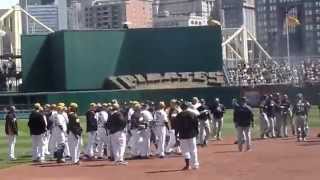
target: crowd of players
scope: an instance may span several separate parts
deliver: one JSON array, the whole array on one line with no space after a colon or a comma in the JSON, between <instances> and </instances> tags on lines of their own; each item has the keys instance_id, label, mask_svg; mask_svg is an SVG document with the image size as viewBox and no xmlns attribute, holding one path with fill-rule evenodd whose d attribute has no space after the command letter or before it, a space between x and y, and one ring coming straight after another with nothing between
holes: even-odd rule
<instances>
[{"instance_id":1,"label":"crowd of players","mask_svg":"<svg viewBox=\"0 0 320 180\"><path fill-rule=\"evenodd\" d=\"M261 101L260 108L260 126L261 138L274 137L288 137L288 127L291 126L292 135L297 135L297 141L305 141L308 133L308 113L311 107L309 102L305 99L301 93L297 94L296 101L293 103L290 102L289 98L287 94L282 95L279 93L275 93L277 94L272 94L263 96Z\"/></svg>"},{"instance_id":2,"label":"crowd of players","mask_svg":"<svg viewBox=\"0 0 320 180\"><path fill-rule=\"evenodd\" d=\"M156 103L148 102L143 103L135 101L121 104L114 100L110 103L91 103L86 115L86 130L88 141L84 149L82 158L87 160L98 159L108 159L114 161L115 165L128 165L124 158L148 158L153 155L162 158L171 153L178 153L184 156L186 165L183 169L199 169L199 162L197 152L197 144L206 147L212 129L215 140L222 140L223 117L225 112L225 106L216 98L212 104L207 105L204 99L194 97L191 102L173 99L167 104L163 102ZM28 124L32 140L32 158L34 162L43 162L47 160L55 159L59 163L63 163L70 159L72 164L79 165L83 134L84 134L77 112L79 106L75 103L71 103L68 107L63 103L42 106L36 102L34 109L30 115ZM273 95L263 96L260 107L260 120L261 138L288 136L288 125L291 125L292 133L297 135L297 141L304 141L308 133L308 113L310 105L301 94L297 94L297 99L294 103L290 103L288 96L277 93ZM237 133L237 142L239 151L251 151L251 129L254 125L254 114L245 97L233 101L234 114L233 119ZM11 106L6 116L6 132L9 142L9 158L15 161L14 149L18 128L15 113L15 108Z\"/></svg>"}]
</instances>

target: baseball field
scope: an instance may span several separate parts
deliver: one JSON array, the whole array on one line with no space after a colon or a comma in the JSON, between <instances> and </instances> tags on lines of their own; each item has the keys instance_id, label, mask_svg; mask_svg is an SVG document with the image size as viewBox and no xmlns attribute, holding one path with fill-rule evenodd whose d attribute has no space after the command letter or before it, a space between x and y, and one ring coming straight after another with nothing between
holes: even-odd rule
<instances>
[{"instance_id":1,"label":"baseball field","mask_svg":"<svg viewBox=\"0 0 320 180\"><path fill-rule=\"evenodd\" d=\"M7 161L7 142L4 133L4 121L0 121L0 180L31 179L66 179L70 180L75 179L79 180L86 179L114 179L118 180L133 179L141 180L148 179L167 179L187 179L247 180L268 180L272 179L291 180L300 179L313 180L318 180L320 176L320 171L318 170L320 159L320 138L316 137L320 130L320 123L319 112L317 108L313 107L310 113L310 120L311 132L307 142L297 143L295 137L263 140L253 140L253 151L244 153L237 152L237 146L233 144L234 140L234 130L232 120L232 110L228 110L225 116L223 132L224 140L219 142L210 141L208 147L204 148L199 147L199 151L200 169L186 172L179 170L184 166L183 158L179 156L171 155L164 159L130 160L128 166L115 166L109 161L96 161L84 162L79 166L74 166L58 164L51 162L42 165L32 164L30 155L31 145L31 140L27 126L27 120L19 120L19 137L17 138L16 153L17 161L11 162ZM258 137L259 126L258 125L259 117L256 111L255 119L256 123L254 130L254 137ZM84 123L81 124L85 127Z\"/></svg>"}]
</instances>

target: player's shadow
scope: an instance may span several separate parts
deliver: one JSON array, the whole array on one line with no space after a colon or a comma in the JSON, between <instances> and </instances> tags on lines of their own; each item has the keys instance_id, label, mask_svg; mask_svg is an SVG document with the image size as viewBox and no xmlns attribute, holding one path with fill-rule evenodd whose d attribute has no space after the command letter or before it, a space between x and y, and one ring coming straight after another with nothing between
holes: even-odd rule
<instances>
[{"instance_id":1,"label":"player's shadow","mask_svg":"<svg viewBox=\"0 0 320 180\"><path fill-rule=\"evenodd\" d=\"M62 164L51 163L47 163L49 164L34 164L35 166L44 168L48 167L47 168L51 167L55 167L70 166L75 166L72 164L66 164L60 163Z\"/></svg>"},{"instance_id":2,"label":"player's shadow","mask_svg":"<svg viewBox=\"0 0 320 180\"><path fill-rule=\"evenodd\" d=\"M114 166L117 166L113 164L94 164L90 165L86 164L88 165L81 165L81 167L86 167L90 168L99 167Z\"/></svg>"},{"instance_id":3,"label":"player's shadow","mask_svg":"<svg viewBox=\"0 0 320 180\"><path fill-rule=\"evenodd\" d=\"M232 150L228 150L226 151L218 151L213 153L218 154L230 154L228 153L232 154L230 153L236 153L240 151Z\"/></svg>"},{"instance_id":4,"label":"player's shadow","mask_svg":"<svg viewBox=\"0 0 320 180\"><path fill-rule=\"evenodd\" d=\"M182 169L175 169L171 170L162 170L152 171L144 172L147 174L151 174L166 173L171 173L183 171Z\"/></svg>"},{"instance_id":5,"label":"player's shadow","mask_svg":"<svg viewBox=\"0 0 320 180\"><path fill-rule=\"evenodd\" d=\"M298 145L302 146L319 146L320 144L320 140L309 140L307 141Z\"/></svg>"},{"instance_id":6,"label":"player's shadow","mask_svg":"<svg viewBox=\"0 0 320 180\"><path fill-rule=\"evenodd\" d=\"M209 145L218 146L230 146L235 144L233 143L213 143Z\"/></svg>"}]
</instances>

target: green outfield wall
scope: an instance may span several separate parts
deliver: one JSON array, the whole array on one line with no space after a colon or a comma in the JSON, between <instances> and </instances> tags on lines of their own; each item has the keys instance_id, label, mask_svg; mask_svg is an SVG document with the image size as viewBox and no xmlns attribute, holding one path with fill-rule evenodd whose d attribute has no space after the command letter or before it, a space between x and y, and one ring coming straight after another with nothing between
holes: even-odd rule
<instances>
[{"instance_id":1,"label":"green outfield wall","mask_svg":"<svg viewBox=\"0 0 320 180\"><path fill-rule=\"evenodd\" d=\"M214 71L222 71L221 31L220 27L205 27L172 28L150 29L137 29L106 31L60 31L44 36L26 35L22 37L22 57L23 79L23 92L56 91L83 90L98 90L102 88L105 78L116 75L124 75L142 73L187 72L203 71L207 72Z\"/></svg>"}]
</instances>

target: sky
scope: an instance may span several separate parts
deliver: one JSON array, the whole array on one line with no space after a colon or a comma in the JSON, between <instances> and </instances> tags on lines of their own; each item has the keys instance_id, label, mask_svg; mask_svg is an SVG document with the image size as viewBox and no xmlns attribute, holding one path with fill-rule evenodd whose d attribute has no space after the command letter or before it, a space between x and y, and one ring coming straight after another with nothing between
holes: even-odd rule
<instances>
[{"instance_id":1,"label":"sky","mask_svg":"<svg viewBox=\"0 0 320 180\"><path fill-rule=\"evenodd\" d=\"M0 9L7 9L14 5L18 3L19 0L0 0Z\"/></svg>"}]
</instances>

